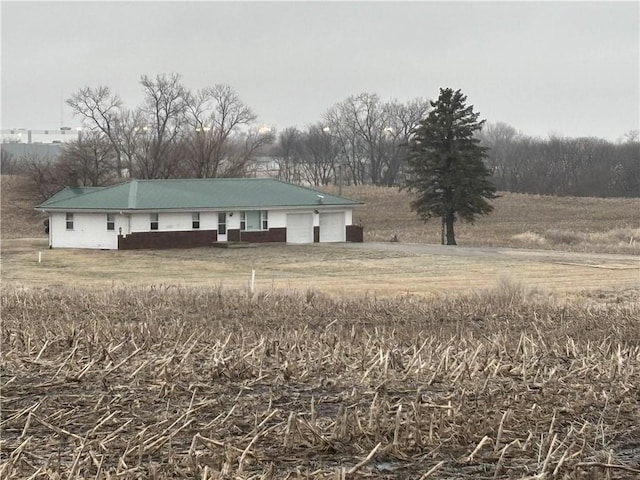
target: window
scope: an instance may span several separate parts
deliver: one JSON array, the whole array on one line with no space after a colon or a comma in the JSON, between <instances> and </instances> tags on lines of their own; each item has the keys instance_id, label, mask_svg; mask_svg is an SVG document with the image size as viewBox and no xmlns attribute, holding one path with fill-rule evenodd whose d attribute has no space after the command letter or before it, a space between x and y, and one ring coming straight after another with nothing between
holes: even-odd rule
<instances>
[{"instance_id":1,"label":"window","mask_svg":"<svg viewBox=\"0 0 640 480\"><path fill-rule=\"evenodd\" d=\"M66 229L69 230L73 230L74 228L74 214L72 213L66 213Z\"/></svg>"},{"instance_id":2,"label":"window","mask_svg":"<svg viewBox=\"0 0 640 480\"><path fill-rule=\"evenodd\" d=\"M115 229L115 214L111 213L109 213L105 216L107 216L107 230L112 231L116 230Z\"/></svg>"},{"instance_id":3,"label":"window","mask_svg":"<svg viewBox=\"0 0 640 480\"><path fill-rule=\"evenodd\" d=\"M200 216L199 212L196 212L192 213L192 228L195 229L199 229L200 227Z\"/></svg>"},{"instance_id":4,"label":"window","mask_svg":"<svg viewBox=\"0 0 640 480\"><path fill-rule=\"evenodd\" d=\"M241 212L240 225L240 229L248 231L255 230L268 230L268 216L267 211L247 211L245 212Z\"/></svg>"},{"instance_id":5,"label":"window","mask_svg":"<svg viewBox=\"0 0 640 480\"><path fill-rule=\"evenodd\" d=\"M218 234L222 235L226 235L226 214L225 212L221 212L219 213L218 214Z\"/></svg>"},{"instance_id":6,"label":"window","mask_svg":"<svg viewBox=\"0 0 640 480\"><path fill-rule=\"evenodd\" d=\"M159 215L156 213L151 213L150 216L150 230L158 230L159 219Z\"/></svg>"}]
</instances>

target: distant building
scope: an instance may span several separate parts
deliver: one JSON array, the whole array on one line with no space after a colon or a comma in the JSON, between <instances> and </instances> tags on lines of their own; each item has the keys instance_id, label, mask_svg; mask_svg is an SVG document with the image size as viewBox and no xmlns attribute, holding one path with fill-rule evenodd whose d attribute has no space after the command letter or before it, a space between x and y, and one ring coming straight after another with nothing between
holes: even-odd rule
<instances>
[{"instance_id":1,"label":"distant building","mask_svg":"<svg viewBox=\"0 0 640 480\"><path fill-rule=\"evenodd\" d=\"M51 143L47 144L43 143L34 143L30 144L26 143L1 143L1 153L3 157L7 154L17 159L18 161L30 156L36 156L42 158L48 157L53 158L59 155L61 148L61 143Z\"/></svg>"},{"instance_id":2,"label":"distant building","mask_svg":"<svg viewBox=\"0 0 640 480\"><path fill-rule=\"evenodd\" d=\"M44 130L24 129L4 129L0 130L0 137L3 143L40 144L58 144L77 140L81 134L81 130L68 127L63 127L59 129Z\"/></svg>"},{"instance_id":3,"label":"distant building","mask_svg":"<svg viewBox=\"0 0 640 480\"><path fill-rule=\"evenodd\" d=\"M81 130L64 127L60 129L46 130L12 129L6 129L0 130L0 134L2 141L0 151L3 159L10 157L19 162L28 157L37 157L43 159L57 157L60 153L62 145L67 142L78 140L81 134Z\"/></svg>"}]
</instances>

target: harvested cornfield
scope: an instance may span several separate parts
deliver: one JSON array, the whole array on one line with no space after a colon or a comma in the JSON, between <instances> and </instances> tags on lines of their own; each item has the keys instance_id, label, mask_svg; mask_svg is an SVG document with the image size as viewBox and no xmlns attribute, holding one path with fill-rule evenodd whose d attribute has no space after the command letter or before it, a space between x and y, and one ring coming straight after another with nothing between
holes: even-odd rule
<instances>
[{"instance_id":1,"label":"harvested cornfield","mask_svg":"<svg viewBox=\"0 0 640 480\"><path fill-rule=\"evenodd\" d=\"M0 478L69 478L330 479L385 478L389 479L636 478L640 475L640 331L638 302L554 301L503 286L499 291L454 297L376 299L372 298L335 299L310 291L302 295L165 287L102 291L2 288L2 402Z\"/></svg>"}]
</instances>

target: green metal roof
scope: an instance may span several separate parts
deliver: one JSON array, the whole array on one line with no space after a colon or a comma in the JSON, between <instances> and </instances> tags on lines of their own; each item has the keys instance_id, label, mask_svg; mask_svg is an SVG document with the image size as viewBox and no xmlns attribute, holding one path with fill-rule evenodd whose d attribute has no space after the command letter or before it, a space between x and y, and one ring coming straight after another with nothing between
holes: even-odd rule
<instances>
[{"instance_id":1,"label":"green metal roof","mask_svg":"<svg viewBox=\"0 0 640 480\"><path fill-rule=\"evenodd\" d=\"M256 209L268 207L307 206L355 206L362 203L357 201L269 178L252 178L248 179L181 179L159 180L132 180L124 183L106 187L67 187L36 207L45 210L183 210L206 209Z\"/></svg>"},{"instance_id":2,"label":"green metal roof","mask_svg":"<svg viewBox=\"0 0 640 480\"><path fill-rule=\"evenodd\" d=\"M66 187L59 191L52 196L43 203L44 204L55 202L62 200L66 200L86 193L95 191L100 190L105 187Z\"/></svg>"}]
</instances>

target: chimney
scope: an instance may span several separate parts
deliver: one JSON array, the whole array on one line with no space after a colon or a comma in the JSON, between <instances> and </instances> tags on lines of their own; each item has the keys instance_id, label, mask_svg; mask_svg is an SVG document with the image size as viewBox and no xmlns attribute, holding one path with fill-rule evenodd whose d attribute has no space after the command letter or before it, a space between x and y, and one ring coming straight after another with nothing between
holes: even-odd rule
<instances>
[{"instance_id":1,"label":"chimney","mask_svg":"<svg viewBox=\"0 0 640 480\"><path fill-rule=\"evenodd\" d=\"M73 169L69 172L69 185L71 188L75 188L79 186L78 183L78 174L77 170Z\"/></svg>"}]
</instances>

